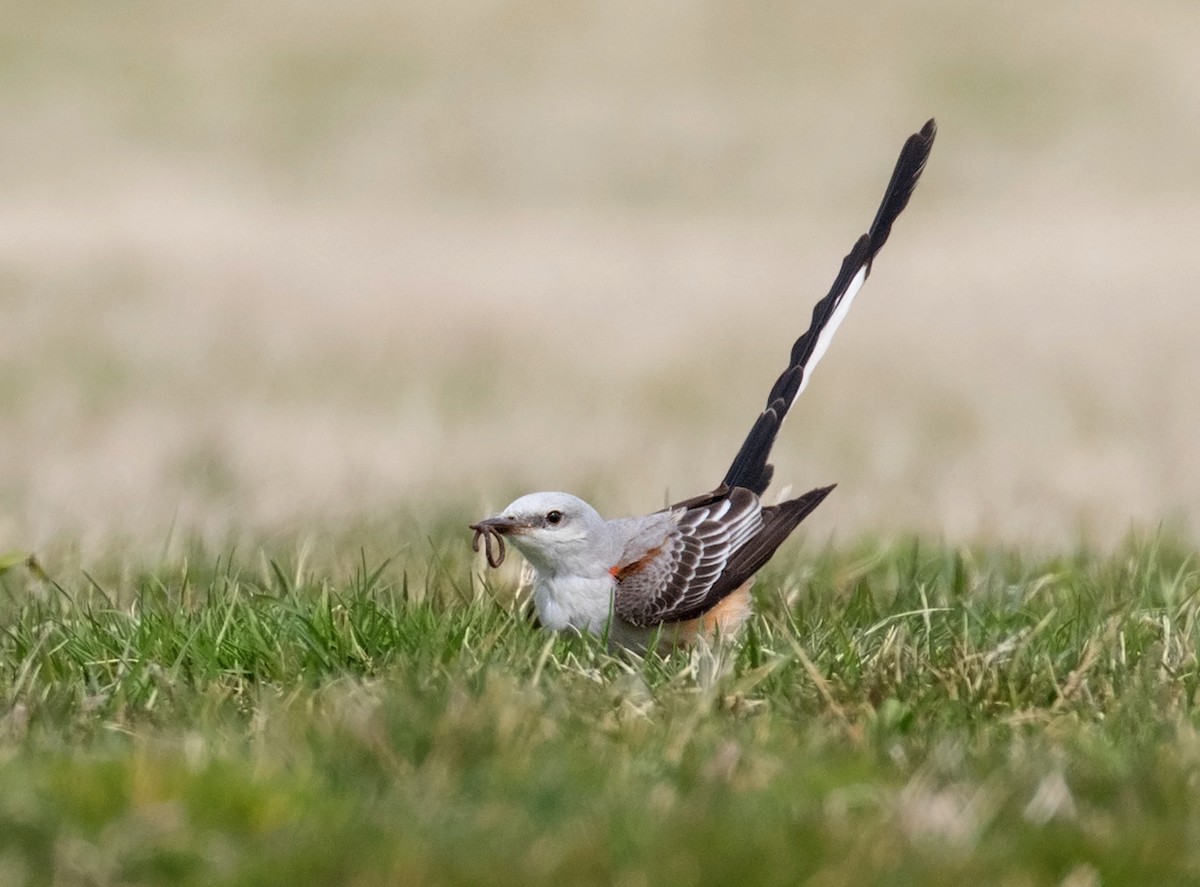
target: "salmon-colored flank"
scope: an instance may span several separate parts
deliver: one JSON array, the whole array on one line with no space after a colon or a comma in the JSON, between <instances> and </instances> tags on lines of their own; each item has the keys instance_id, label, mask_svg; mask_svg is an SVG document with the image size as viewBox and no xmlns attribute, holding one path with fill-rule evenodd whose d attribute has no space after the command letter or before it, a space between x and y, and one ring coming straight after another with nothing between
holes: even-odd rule
<instances>
[{"instance_id":1,"label":"salmon-colored flank","mask_svg":"<svg viewBox=\"0 0 1200 887\"><path fill-rule=\"evenodd\" d=\"M700 617L679 624L675 629L675 644L688 644L700 637L710 639L717 634L731 634L739 628L751 614L750 582L746 582L736 590L724 598Z\"/></svg>"},{"instance_id":2,"label":"salmon-colored flank","mask_svg":"<svg viewBox=\"0 0 1200 887\"><path fill-rule=\"evenodd\" d=\"M673 649L689 646L701 637L711 641L715 636L729 636L735 634L752 614L750 588L753 580L749 580L736 590L724 598L700 617L679 623L671 623L655 628L638 627L619 619L613 620L611 640L621 646L643 651L654 645L657 638L657 651L664 655Z\"/></svg>"}]
</instances>

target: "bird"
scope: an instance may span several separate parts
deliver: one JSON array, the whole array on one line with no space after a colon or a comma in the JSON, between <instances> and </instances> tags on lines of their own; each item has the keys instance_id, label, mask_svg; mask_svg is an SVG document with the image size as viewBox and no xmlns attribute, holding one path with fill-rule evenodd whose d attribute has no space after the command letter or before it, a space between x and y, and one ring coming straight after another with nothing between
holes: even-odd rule
<instances>
[{"instance_id":1,"label":"bird","mask_svg":"<svg viewBox=\"0 0 1200 887\"><path fill-rule=\"evenodd\" d=\"M749 584L792 531L830 494L836 485L818 487L798 497L769 506L761 501L774 473L769 454L788 411L803 390L867 277L899 214L905 209L927 162L938 128L931 118L902 148L874 220L845 257L829 293L814 305L809 328L794 342L787 365L770 390L767 401L718 487L644 516L606 519L585 500L566 492L536 492L519 497L498 514L470 525L476 552L482 539L488 563L497 568L504 557L506 539L524 556L534 573L533 601L540 624L551 631L587 632L606 638L608 645L641 653L654 650L660 653L735 634L753 613Z\"/></svg>"}]
</instances>

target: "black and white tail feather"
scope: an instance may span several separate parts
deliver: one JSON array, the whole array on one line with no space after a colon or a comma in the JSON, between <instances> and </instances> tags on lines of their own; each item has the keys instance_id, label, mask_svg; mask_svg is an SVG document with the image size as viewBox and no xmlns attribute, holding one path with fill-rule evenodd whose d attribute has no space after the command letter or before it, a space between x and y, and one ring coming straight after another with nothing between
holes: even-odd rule
<instances>
[{"instance_id":1,"label":"black and white tail feather","mask_svg":"<svg viewBox=\"0 0 1200 887\"><path fill-rule=\"evenodd\" d=\"M772 387L764 410L759 416L721 483L715 490L669 507L676 523L661 546L648 553L641 545L628 550L617 571L616 614L634 625L651 626L693 619L703 614L741 586L762 567L792 530L833 491L833 485L814 489L796 499L765 507L758 501L772 480L770 453L783 420L810 377L870 271L873 261L889 237L892 224L908 203L928 159L937 130L933 118L905 142L873 223L844 259L830 292L814 306L809 329L794 343L788 365Z\"/></svg>"},{"instance_id":2,"label":"black and white tail feather","mask_svg":"<svg viewBox=\"0 0 1200 887\"><path fill-rule=\"evenodd\" d=\"M936 122L931 118L921 130L908 138L900 154L883 199L868 233L860 237L844 260L830 292L814 306L810 327L793 345L789 364L773 385L764 410L755 423L724 478L723 484L728 488L743 487L761 495L771 482L773 468L768 462L770 452L783 421L796 399L806 386L813 370L824 354L857 293L869 275L873 261L887 240L893 223L907 205L928 159L936 133Z\"/></svg>"}]
</instances>

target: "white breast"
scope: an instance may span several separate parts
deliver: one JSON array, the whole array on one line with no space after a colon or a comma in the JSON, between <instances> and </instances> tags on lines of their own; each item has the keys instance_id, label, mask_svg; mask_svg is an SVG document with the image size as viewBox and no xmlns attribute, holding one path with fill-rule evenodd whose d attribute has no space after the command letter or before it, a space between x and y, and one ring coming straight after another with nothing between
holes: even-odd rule
<instances>
[{"instance_id":1,"label":"white breast","mask_svg":"<svg viewBox=\"0 0 1200 887\"><path fill-rule=\"evenodd\" d=\"M540 621L547 629L560 630L570 627L602 635L610 615L615 581L610 577L597 578L555 575L546 577L539 577L535 586L534 599Z\"/></svg>"}]
</instances>

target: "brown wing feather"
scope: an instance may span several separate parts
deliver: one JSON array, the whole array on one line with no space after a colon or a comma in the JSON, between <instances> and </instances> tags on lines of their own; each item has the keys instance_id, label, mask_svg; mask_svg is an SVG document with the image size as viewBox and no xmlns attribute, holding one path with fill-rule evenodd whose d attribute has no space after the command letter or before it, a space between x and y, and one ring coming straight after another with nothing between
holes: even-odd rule
<instances>
[{"instance_id":1,"label":"brown wing feather","mask_svg":"<svg viewBox=\"0 0 1200 887\"><path fill-rule=\"evenodd\" d=\"M640 627L682 622L702 616L753 576L806 516L819 505L835 486L815 489L798 498L774 506L762 507L752 492L737 487L726 496L684 511L660 547L632 555L616 569L615 613L621 618Z\"/></svg>"},{"instance_id":2,"label":"brown wing feather","mask_svg":"<svg viewBox=\"0 0 1200 887\"><path fill-rule=\"evenodd\" d=\"M775 551L802 520L806 517L826 498L836 485L831 485L812 490L798 498L762 509L763 527L731 557L719 579L709 591L704 600L699 602L693 616L703 612L737 589L766 564Z\"/></svg>"},{"instance_id":3,"label":"brown wing feather","mask_svg":"<svg viewBox=\"0 0 1200 887\"><path fill-rule=\"evenodd\" d=\"M615 613L633 625L650 626L687 618L708 596L723 574L730 559L762 528L762 508L757 496L748 490L737 488L697 506L679 509L674 523L656 554L646 550L628 552L614 570L616 580Z\"/></svg>"}]
</instances>

